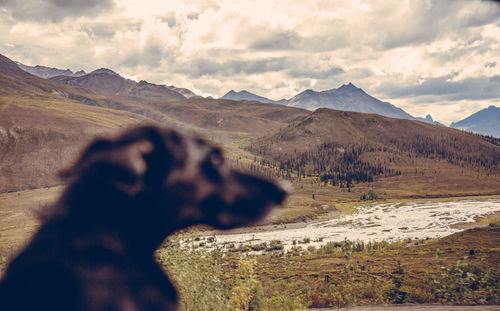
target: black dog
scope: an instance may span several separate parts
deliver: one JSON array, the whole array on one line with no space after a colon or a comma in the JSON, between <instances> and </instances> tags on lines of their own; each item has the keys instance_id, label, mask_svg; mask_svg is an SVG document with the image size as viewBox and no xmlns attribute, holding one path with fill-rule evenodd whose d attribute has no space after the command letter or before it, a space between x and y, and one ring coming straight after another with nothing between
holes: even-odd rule
<instances>
[{"instance_id":1,"label":"black dog","mask_svg":"<svg viewBox=\"0 0 500 311\"><path fill-rule=\"evenodd\" d=\"M284 190L271 181L234 171L225 163L221 150L206 140L172 130L149 126L131 129L115 139L98 140L87 148L73 167L61 174L68 182L67 188L25 250L11 262L0 284L0 310L177 310L177 294L171 283L153 259L153 253L166 237L175 231L196 224L206 224L221 229L232 228L250 224L261 218L273 206L281 203L286 195Z\"/></svg>"}]
</instances>

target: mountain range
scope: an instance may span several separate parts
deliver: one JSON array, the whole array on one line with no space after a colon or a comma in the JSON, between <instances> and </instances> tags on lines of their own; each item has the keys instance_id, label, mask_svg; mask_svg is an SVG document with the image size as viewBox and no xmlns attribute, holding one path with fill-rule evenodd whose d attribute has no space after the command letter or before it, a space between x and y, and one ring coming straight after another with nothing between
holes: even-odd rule
<instances>
[{"instance_id":1,"label":"mountain range","mask_svg":"<svg viewBox=\"0 0 500 311\"><path fill-rule=\"evenodd\" d=\"M363 90L350 83L342 85L338 88L320 92L309 89L300 93L288 100L284 99L277 101L266 98L252 93L245 90L237 92L232 90L223 96L222 99L226 99L250 101L255 101L265 103L271 103L303 108L313 111L319 108L329 108L337 110L361 112L364 113L373 113L390 117L403 119L416 120L436 125L445 126L444 124L434 120L430 114L427 114L425 118L412 116L403 110L387 102L383 102L368 94ZM450 127L460 129L487 136L500 137L500 115L498 112L499 108L491 105L490 107L478 112L464 120L452 123Z\"/></svg>"},{"instance_id":2,"label":"mountain range","mask_svg":"<svg viewBox=\"0 0 500 311\"><path fill-rule=\"evenodd\" d=\"M425 118L412 116L403 110L387 102L381 101L349 82L338 88L320 92L312 90L306 90L289 99L273 100L252 93L244 90L238 92L231 90L220 99L278 104L314 110L320 108L329 108L338 110L377 114L395 118L415 120L443 126L444 125L434 120L429 113ZM74 73L68 69L61 69L42 66L29 66L16 62L19 67L25 71L43 78L50 79L59 83L81 87L100 94L111 95L132 95L167 100L177 100L185 98L202 98L188 89L150 83L143 80L137 82L123 77L110 69L102 68L95 70L88 74L81 70ZM452 124L451 127L457 128L476 133L489 136L500 137L500 131L498 127L500 120L497 113L492 113L491 109L481 118L471 117ZM85 102L92 105L90 101Z\"/></svg>"},{"instance_id":3,"label":"mountain range","mask_svg":"<svg viewBox=\"0 0 500 311\"><path fill-rule=\"evenodd\" d=\"M174 98L168 98L165 86L129 80L107 69L101 69L79 77L61 76L44 79L26 72L8 58L0 55L0 192L42 187L59 183L54 173L68 165L80 148L92 137L116 132L123 127L144 122L181 127L186 130L199 132L223 145L227 155L233 165L272 177L310 176L312 184L320 180L352 186L356 183L369 182L380 191L399 197L498 193L500 186L498 178L498 155L500 151L500 141L454 129L406 119L396 119L378 115L321 108L314 111L296 107L261 102L194 97L188 98L177 92ZM106 85L99 86L94 80Z\"/></svg>"},{"instance_id":4,"label":"mountain range","mask_svg":"<svg viewBox=\"0 0 500 311\"><path fill-rule=\"evenodd\" d=\"M189 98L198 96L190 90L173 86L160 85L147 82L143 80L138 82L123 77L111 70L106 68L97 69L87 74L82 70L75 73L68 69L60 69L47 67L38 65L36 66L29 66L16 62L21 69L34 75L60 83L84 88L97 93L111 95L123 94L149 97L167 100Z\"/></svg>"},{"instance_id":5,"label":"mountain range","mask_svg":"<svg viewBox=\"0 0 500 311\"><path fill-rule=\"evenodd\" d=\"M122 77L119 75L108 69L99 69L97 70L85 75L77 77L67 76L58 76L50 78L51 81L84 88L100 94L111 95L133 95L156 98L166 100L185 99L185 96L175 91L170 89L163 85L152 84L145 81L136 82Z\"/></svg>"},{"instance_id":6,"label":"mountain range","mask_svg":"<svg viewBox=\"0 0 500 311\"><path fill-rule=\"evenodd\" d=\"M416 120L439 125L443 125L434 121L430 115L425 118L414 117L407 113L402 109L395 106L387 102L383 102L368 94L363 90L350 83L342 85L338 88L320 92L309 89L298 94L288 100L284 99L276 101L254 94L244 90L239 92L232 90L220 98L226 99L255 101L269 103L273 103L296 107L304 108L312 111L321 108L329 108L338 110L359 112L366 113L373 113L385 116L404 119Z\"/></svg>"}]
</instances>

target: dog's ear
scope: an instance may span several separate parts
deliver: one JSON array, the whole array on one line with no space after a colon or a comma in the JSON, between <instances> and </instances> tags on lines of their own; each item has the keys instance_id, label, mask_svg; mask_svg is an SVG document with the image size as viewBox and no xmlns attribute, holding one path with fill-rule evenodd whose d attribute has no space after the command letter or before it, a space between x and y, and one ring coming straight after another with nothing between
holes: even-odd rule
<instances>
[{"instance_id":1,"label":"dog's ear","mask_svg":"<svg viewBox=\"0 0 500 311\"><path fill-rule=\"evenodd\" d=\"M111 158L113 162L121 166L126 168L136 176L141 177L145 174L148 168L148 164L146 161L146 157L153 152L154 147L152 143L148 140L143 139L133 142L124 147L123 148L122 153L118 151L112 154Z\"/></svg>"},{"instance_id":2,"label":"dog's ear","mask_svg":"<svg viewBox=\"0 0 500 311\"><path fill-rule=\"evenodd\" d=\"M143 139L120 141L116 141L104 139L100 139L91 144L82 154L76 163L71 167L60 172L60 176L65 180L70 181L80 178L91 178L100 183L115 184L120 187L132 187L137 181L143 177L148 169L147 157L153 152L154 148L153 143L147 139Z\"/></svg>"}]
</instances>

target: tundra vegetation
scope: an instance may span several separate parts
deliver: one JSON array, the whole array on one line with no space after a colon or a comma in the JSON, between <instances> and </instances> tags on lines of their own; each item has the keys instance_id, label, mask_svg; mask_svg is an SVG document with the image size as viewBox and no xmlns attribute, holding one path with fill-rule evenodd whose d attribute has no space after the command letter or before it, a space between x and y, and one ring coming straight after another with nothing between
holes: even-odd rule
<instances>
[{"instance_id":1,"label":"tundra vegetation","mask_svg":"<svg viewBox=\"0 0 500 311\"><path fill-rule=\"evenodd\" d=\"M500 303L500 251L497 246L500 241L500 224L491 224L487 227L472 229L436 240L409 240L393 242L371 242L351 241L329 242L318 248L307 247L307 241L297 241L289 251L285 251L281 242L248 244L237 247L231 244L219 247L213 237L202 237L193 232L177 234L168 240L157 252L157 259L174 280L180 292L181 303L186 310L289 310L305 308L342 307L350 306L413 303L473 304L491 304Z\"/></svg>"}]
</instances>

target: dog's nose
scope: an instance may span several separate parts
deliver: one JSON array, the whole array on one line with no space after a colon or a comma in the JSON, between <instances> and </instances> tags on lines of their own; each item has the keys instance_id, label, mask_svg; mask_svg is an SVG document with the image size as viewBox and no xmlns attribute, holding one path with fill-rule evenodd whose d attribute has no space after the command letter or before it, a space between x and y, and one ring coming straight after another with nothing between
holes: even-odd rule
<instances>
[{"instance_id":1,"label":"dog's nose","mask_svg":"<svg viewBox=\"0 0 500 311\"><path fill-rule=\"evenodd\" d=\"M290 194L292 193L294 189L293 184L289 181L285 180L281 180L279 181L278 182L278 186L281 187L282 190L285 191L286 194Z\"/></svg>"}]
</instances>

